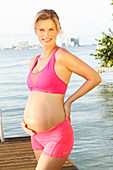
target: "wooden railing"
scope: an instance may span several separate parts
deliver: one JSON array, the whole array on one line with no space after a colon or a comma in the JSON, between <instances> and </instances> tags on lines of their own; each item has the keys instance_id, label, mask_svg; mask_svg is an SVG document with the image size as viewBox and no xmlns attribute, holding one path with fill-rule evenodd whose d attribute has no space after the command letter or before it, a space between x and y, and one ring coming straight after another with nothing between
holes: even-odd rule
<instances>
[{"instance_id":1,"label":"wooden railing","mask_svg":"<svg viewBox=\"0 0 113 170\"><path fill-rule=\"evenodd\" d=\"M1 142L5 142L4 137L3 125L2 112L0 108L0 138Z\"/></svg>"}]
</instances>

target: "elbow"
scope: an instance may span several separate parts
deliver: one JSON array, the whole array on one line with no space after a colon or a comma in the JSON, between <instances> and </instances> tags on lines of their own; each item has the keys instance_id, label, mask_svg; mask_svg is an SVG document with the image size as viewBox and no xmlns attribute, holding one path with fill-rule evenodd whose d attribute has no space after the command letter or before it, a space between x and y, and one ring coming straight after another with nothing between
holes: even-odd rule
<instances>
[{"instance_id":1,"label":"elbow","mask_svg":"<svg viewBox=\"0 0 113 170\"><path fill-rule=\"evenodd\" d=\"M100 75L95 75L97 76L92 77L92 79L90 79L92 83L93 86L95 87L99 85L102 81L102 77L101 79Z\"/></svg>"},{"instance_id":2,"label":"elbow","mask_svg":"<svg viewBox=\"0 0 113 170\"><path fill-rule=\"evenodd\" d=\"M98 75L98 77L96 79L96 84L99 85L102 81L102 79L100 75Z\"/></svg>"}]
</instances>

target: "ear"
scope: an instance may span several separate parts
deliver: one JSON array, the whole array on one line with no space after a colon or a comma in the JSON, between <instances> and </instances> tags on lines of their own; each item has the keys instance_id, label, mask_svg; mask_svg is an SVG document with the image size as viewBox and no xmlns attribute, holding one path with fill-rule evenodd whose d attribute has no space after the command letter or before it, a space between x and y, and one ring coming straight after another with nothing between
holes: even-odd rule
<instances>
[{"instance_id":1,"label":"ear","mask_svg":"<svg viewBox=\"0 0 113 170\"><path fill-rule=\"evenodd\" d=\"M37 31L35 31L36 36L37 35Z\"/></svg>"}]
</instances>

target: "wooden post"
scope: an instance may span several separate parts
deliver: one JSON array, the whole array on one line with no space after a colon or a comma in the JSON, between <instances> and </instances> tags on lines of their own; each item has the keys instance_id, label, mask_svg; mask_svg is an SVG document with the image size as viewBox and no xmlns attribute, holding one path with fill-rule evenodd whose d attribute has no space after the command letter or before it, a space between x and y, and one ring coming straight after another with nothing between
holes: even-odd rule
<instances>
[{"instance_id":1,"label":"wooden post","mask_svg":"<svg viewBox=\"0 0 113 170\"><path fill-rule=\"evenodd\" d=\"M1 108L0 110L0 134L1 142L5 142L4 137L3 124L2 115Z\"/></svg>"}]
</instances>

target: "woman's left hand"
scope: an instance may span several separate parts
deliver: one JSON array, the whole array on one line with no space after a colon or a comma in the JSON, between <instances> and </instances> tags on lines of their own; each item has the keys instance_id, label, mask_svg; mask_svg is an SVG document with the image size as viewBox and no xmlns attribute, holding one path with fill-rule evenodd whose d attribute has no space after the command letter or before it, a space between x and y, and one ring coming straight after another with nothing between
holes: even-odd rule
<instances>
[{"instance_id":1,"label":"woman's left hand","mask_svg":"<svg viewBox=\"0 0 113 170\"><path fill-rule=\"evenodd\" d=\"M35 135L35 131L32 130L28 128L26 122L25 124L24 118L21 123L21 125L24 131L31 136L34 136Z\"/></svg>"},{"instance_id":2,"label":"woman's left hand","mask_svg":"<svg viewBox=\"0 0 113 170\"><path fill-rule=\"evenodd\" d=\"M66 116L66 119L69 119L70 123L71 121L70 115L71 111L71 102L70 104L67 100L65 103L64 101L64 108Z\"/></svg>"}]
</instances>

